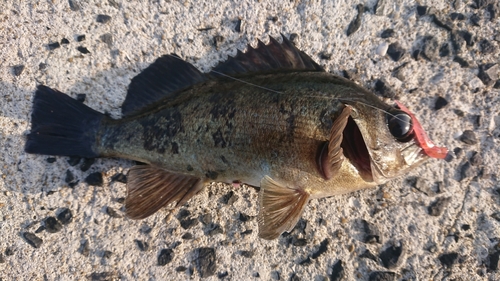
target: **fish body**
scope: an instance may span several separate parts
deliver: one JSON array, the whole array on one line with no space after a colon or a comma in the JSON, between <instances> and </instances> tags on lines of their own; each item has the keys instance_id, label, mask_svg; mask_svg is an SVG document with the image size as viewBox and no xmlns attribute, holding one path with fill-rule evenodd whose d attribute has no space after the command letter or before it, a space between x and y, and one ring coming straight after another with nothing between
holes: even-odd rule
<instances>
[{"instance_id":1,"label":"fish body","mask_svg":"<svg viewBox=\"0 0 500 281\"><path fill-rule=\"evenodd\" d=\"M309 200L340 194L375 186L409 171L429 158L445 158L448 150L436 146L430 141L412 113L399 103L395 106L384 103L372 93L343 78L328 73L283 37L283 44L273 39L267 46L260 42L258 48L252 48L221 64L208 74L204 74L174 55L162 57L132 80L126 99L122 107L123 118L115 120L101 114L50 88L41 85L35 95L31 131L26 144L26 151L31 153L91 157L117 157L136 160L147 164L134 166L129 172L125 205L128 217L137 219L149 216L160 208L173 203L181 205L202 189L205 183L212 181L241 182L260 187L259 202L259 236L266 239L272 239L293 228Z\"/></svg>"}]
</instances>

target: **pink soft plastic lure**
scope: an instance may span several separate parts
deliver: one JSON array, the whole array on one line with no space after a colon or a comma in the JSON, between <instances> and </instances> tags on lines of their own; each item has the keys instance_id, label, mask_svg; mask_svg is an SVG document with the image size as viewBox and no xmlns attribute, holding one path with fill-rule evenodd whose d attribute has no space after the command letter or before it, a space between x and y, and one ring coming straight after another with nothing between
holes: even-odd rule
<instances>
[{"instance_id":1,"label":"pink soft plastic lure","mask_svg":"<svg viewBox=\"0 0 500 281\"><path fill-rule=\"evenodd\" d=\"M395 102L399 108L410 116L412 120L413 124L413 128L416 140L423 151L423 153L430 157L434 158L443 159L449 159L451 155L446 147L441 147L437 146L432 142L423 129L421 125L414 115L410 112L411 111L397 100Z\"/></svg>"}]
</instances>

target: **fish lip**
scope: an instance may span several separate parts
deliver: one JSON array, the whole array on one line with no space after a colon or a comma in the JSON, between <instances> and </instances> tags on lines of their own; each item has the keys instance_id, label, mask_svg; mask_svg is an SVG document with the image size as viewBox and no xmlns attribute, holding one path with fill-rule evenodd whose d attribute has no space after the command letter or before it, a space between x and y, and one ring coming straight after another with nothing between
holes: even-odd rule
<instances>
[{"instance_id":1,"label":"fish lip","mask_svg":"<svg viewBox=\"0 0 500 281\"><path fill-rule=\"evenodd\" d=\"M341 145L344 155L351 163L357 170L359 174L365 181L370 182L374 182L373 165L372 160L368 150L367 146L360 130L353 117L349 116L348 119L347 124L343 132L343 139Z\"/></svg>"}]
</instances>

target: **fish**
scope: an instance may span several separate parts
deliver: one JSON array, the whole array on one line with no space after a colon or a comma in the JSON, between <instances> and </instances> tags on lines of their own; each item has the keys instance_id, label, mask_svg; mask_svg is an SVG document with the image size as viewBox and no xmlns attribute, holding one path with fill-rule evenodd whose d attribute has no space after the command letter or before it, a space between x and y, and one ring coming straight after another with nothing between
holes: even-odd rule
<instances>
[{"instance_id":1,"label":"fish","mask_svg":"<svg viewBox=\"0 0 500 281\"><path fill-rule=\"evenodd\" d=\"M34 94L31 118L31 129L26 138L25 149L27 153L91 158L112 157L134 160L141 163L130 168L127 175L127 193L125 201L125 214L132 219L143 219L163 208L181 206L211 182L244 183L258 188L258 217L259 237L268 240L276 239L283 233L293 229L310 200L342 194L376 186L410 172L430 158L448 159L450 154L447 148L435 145L429 138L413 113L399 101L388 103L350 80L329 73L282 35L282 43L270 36L268 45L258 40L257 47L248 46L246 52L239 51L206 73L201 72L191 64L172 54L162 56L131 80L122 107L122 118L115 119L95 110L59 91L40 84Z\"/></svg>"}]
</instances>

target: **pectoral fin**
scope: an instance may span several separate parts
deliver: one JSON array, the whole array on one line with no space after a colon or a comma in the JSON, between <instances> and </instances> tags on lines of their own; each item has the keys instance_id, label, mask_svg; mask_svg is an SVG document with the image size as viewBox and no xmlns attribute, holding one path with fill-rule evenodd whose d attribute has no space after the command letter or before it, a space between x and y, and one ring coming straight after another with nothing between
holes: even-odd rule
<instances>
[{"instance_id":1,"label":"pectoral fin","mask_svg":"<svg viewBox=\"0 0 500 281\"><path fill-rule=\"evenodd\" d=\"M347 124L348 118L351 113L351 106L346 105L338 117L334 121L331 128L329 137L329 141L323 145L319 154L317 162L319 171L326 180L330 179L340 168L344 159L343 150L341 146L342 141L343 137L343 132Z\"/></svg>"},{"instance_id":2,"label":"pectoral fin","mask_svg":"<svg viewBox=\"0 0 500 281\"><path fill-rule=\"evenodd\" d=\"M258 218L259 230L259 236L264 239L271 240L277 238L282 233L286 231L291 231L299 219L306 205L309 200L310 196L307 192L301 189L294 189L284 186L266 175L261 182L261 187L259 195L260 207Z\"/></svg>"},{"instance_id":3,"label":"pectoral fin","mask_svg":"<svg viewBox=\"0 0 500 281\"><path fill-rule=\"evenodd\" d=\"M161 208L173 202L177 202L177 206L184 203L203 188L203 184L199 178L187 175L173 173L160 168L149 165L138 165L131 168L127 176L128 180L127 187L127 196L125 200L126 215L130 218L135 219L143 219L153 214Z\"/></svg>"}]
</instances>

